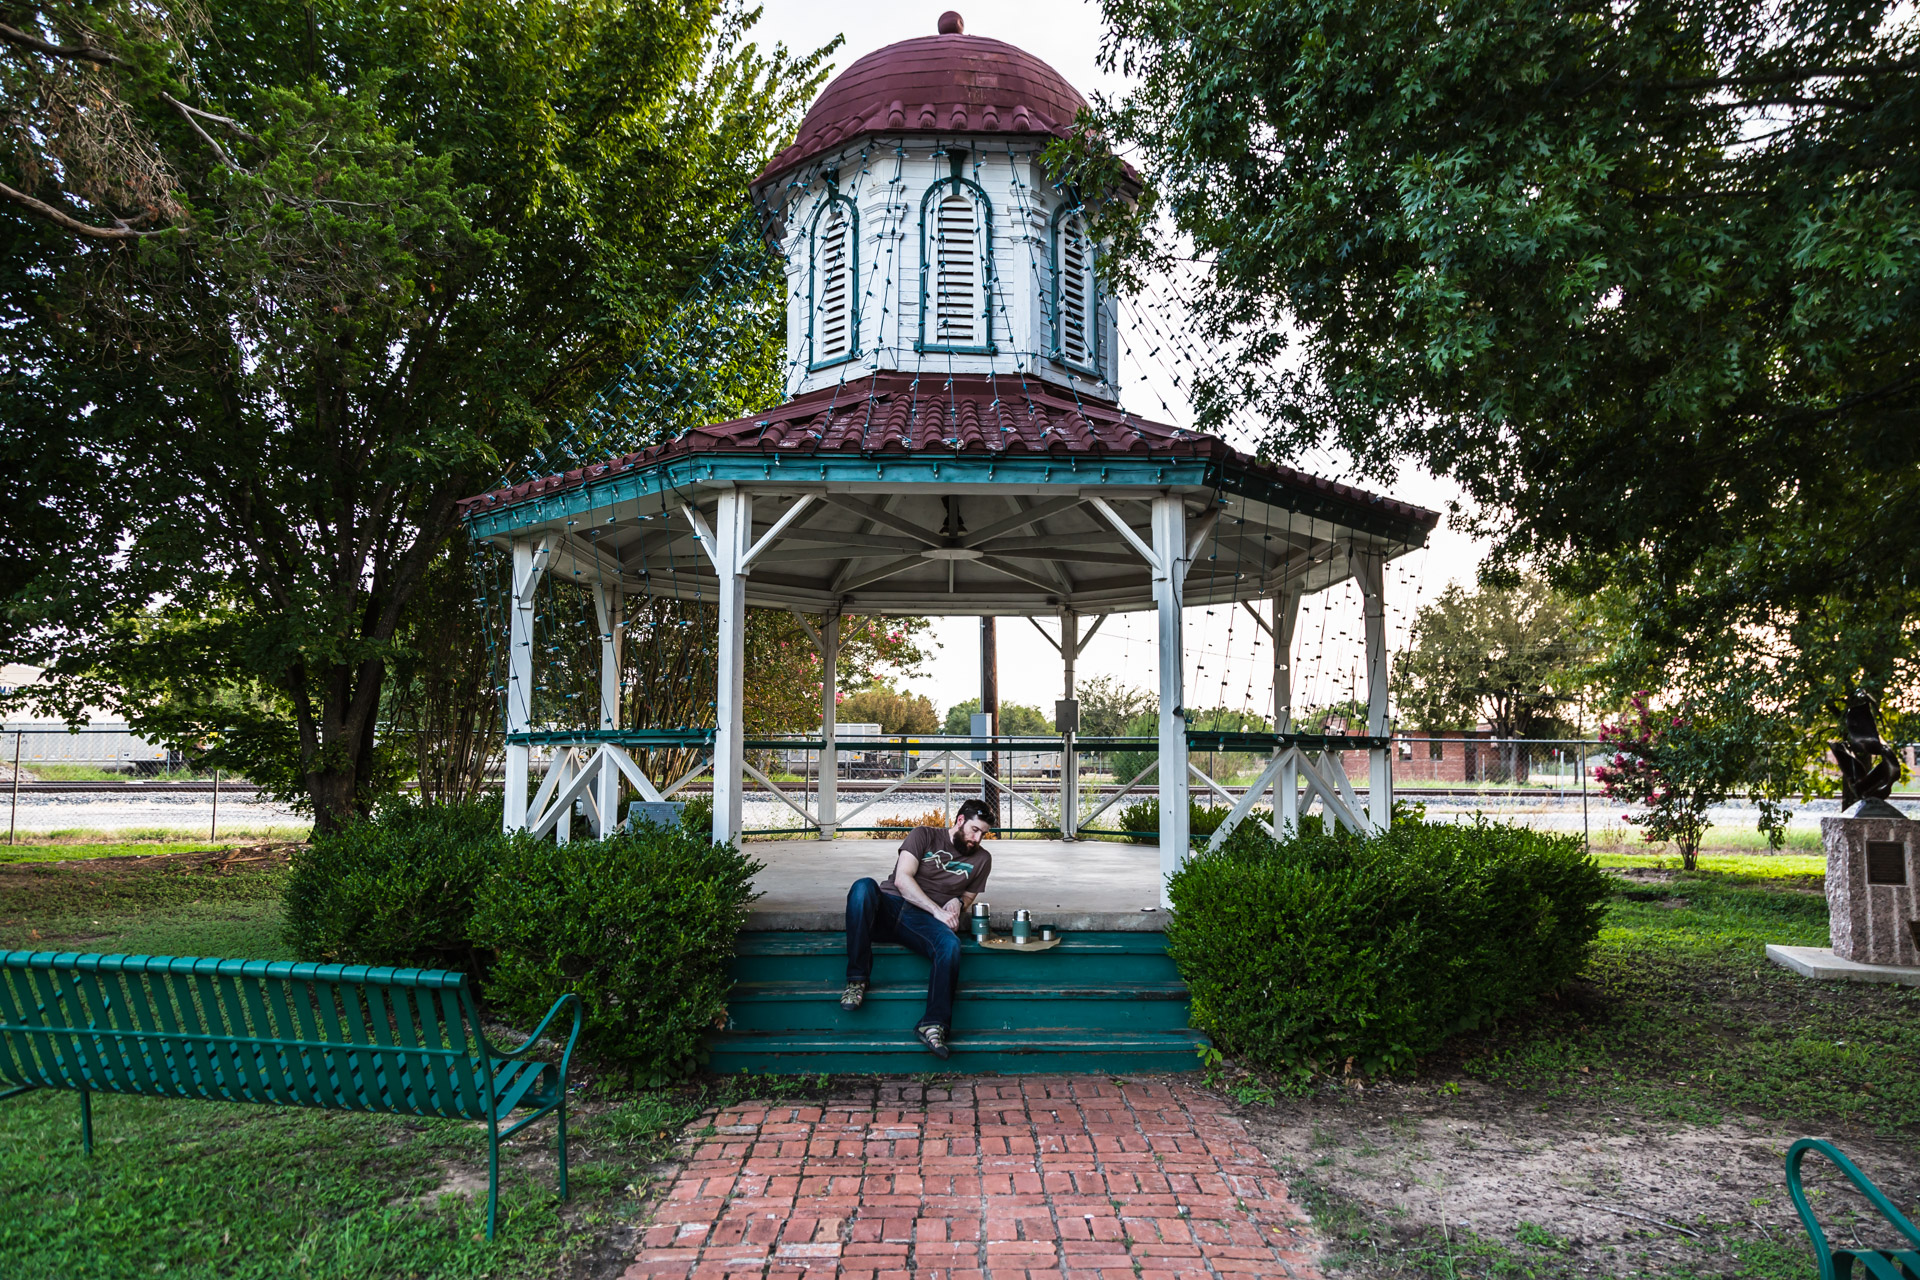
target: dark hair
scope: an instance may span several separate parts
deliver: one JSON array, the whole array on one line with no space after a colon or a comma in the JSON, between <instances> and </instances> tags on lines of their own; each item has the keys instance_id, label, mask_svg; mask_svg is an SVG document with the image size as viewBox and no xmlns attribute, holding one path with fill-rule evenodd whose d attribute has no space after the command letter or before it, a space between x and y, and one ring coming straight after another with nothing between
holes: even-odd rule
<instances>
[{"instance_id":1,"label":"dark hair","mask_svg":"<svg viewBox=\"0 0 1920 1280\"><path fill-rule=\"evenodd\" d=\"M995 820L993 810L983 799L972 798L963 802L958 808L956 822L964 822L971 819L982 819L991 827Z\"/></svg>"}]
</instances>

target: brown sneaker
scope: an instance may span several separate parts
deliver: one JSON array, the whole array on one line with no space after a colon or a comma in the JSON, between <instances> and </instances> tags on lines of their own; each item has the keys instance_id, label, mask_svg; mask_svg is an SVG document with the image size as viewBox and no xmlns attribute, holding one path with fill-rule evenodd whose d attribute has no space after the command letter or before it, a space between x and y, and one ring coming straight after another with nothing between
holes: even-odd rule
<instances>
[{"instance_id":1,"label":"brown sneaker","mask_svg":"<svg viewBox=\"0 0 1920 1280\"><path fill-rule=\"evenodd\" d=\"M840 998L840 1005L844 1011L857 1011L863 1005L869 984L864 981L848 981Z\"/></svg>"},{"instance_id":2,"label":"brown sneaker","mask_svg":"<svg viewBox=\"0 0 1920 1280\"><path fill-rule=\"evenodd\" d=\"M943 1060L950 1058L950 1050L946 1043L946 1029L938 1024L928 1024L916 1028L916 1034L935 1056Z\"/></svg>"}]
</instances>

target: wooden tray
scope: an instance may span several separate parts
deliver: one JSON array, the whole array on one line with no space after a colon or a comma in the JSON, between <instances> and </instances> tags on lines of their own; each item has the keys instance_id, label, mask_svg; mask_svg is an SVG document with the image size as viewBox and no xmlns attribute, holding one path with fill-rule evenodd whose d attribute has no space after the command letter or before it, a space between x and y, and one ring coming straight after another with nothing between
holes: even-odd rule
<instances>
[{"instance_id":1,"label":"wooden tray","mask_svg":"<svg viewBox=\"0 0 1920 1280\"><path fill-rule=\"evenodd\" d=\"M1009 936L989 936L985 941L979 941L978 945L997 951L1024 953L1030 953L1048 950L1058 946L1062 939L1057 933L1053 939L1043 941L1036 936L1025 943L1017 943Z\"/></svg>"}]
</instances>

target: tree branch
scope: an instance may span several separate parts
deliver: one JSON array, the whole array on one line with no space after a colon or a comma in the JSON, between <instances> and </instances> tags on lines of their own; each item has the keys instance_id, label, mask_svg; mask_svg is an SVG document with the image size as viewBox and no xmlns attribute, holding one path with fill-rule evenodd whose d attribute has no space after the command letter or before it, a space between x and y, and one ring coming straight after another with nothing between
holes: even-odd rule
<instances>
[{"instance_id":1,"label":"tree branch","mask_svg":"<svg viewBox=\"0 0 1920 1280\"><path fill-rule=\"evenodd\" d=\"M248 140L258 142L259 138L234 119L198 109L168 97L167 100L180 110L193 116L226 126Z\"/></svg>"},{"instance_id":2,"label":"tree branch","mask_svg":"<svg viewBox=\"0 0 1920 1280\"><path fill-rule=\"evenodd\" d=\"M74 46L61 46L48 43L9 25L0 24L0 40L47 56L89 61L102 65L124 65L124 59L108 50L89 44Z\"/></svg>"},{"instance_id":3,"label":"tree branch","mask_svg":"<svg viewBox=\"0 0 1920 1280\"><path fill-rule=\"evenodd\" d=\"M1793 69L1765 75L1739 75L1723 77L1705 77L1667 80L1660 87L1668 89L1686 90L1793 83L1815 78L1850 78L1902 73L1920 66L1920 59L1908 58L1881 64L1820 66Z\"/></svg>"},{"instance_id":4,"label":"tree branch","mask_svg":"<svg viewBox=\"0 0 1920 1280\"><path fill-rule=\"evenodd\" d=\"M116 218L114 227L99 227L78 220L56 207L0 183L0 197L13 202L64 229L77 234L103 240L130 240L160 234L161 230L139 230Z\"/></svg>"},{"instance_id":5,"label":"tree branch","mask_svg":"<svg viewBox=\"0 0 1920 1280\"><path fill-rule=\"evenodd\" d=\"M209 146L221 164L232 170L244 172L223 149L200 125L194 117L208 113L198 112L169 95L162 93L161 97L177 109L198 137ZM224 119L220 117L208 117L214 119Z\"/></svg>"}]
</instances>

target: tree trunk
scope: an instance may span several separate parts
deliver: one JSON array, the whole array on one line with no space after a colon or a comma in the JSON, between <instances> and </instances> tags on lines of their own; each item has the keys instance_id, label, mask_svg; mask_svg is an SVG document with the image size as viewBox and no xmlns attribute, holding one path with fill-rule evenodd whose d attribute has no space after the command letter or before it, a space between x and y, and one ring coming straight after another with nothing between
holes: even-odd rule
<instances>
[{"instance_id":1,"label":"tree trunk","mask_svg":"<svg viewBox=\"0 0 1920 1280\"><path fill-rule=\"evenodd\" d=\"M306 775L307 788L313 804L313 836L328 835L346 825L354 811L356 780L354 771L350 768L312 771Z\"/></svg>"}]
</instances>

